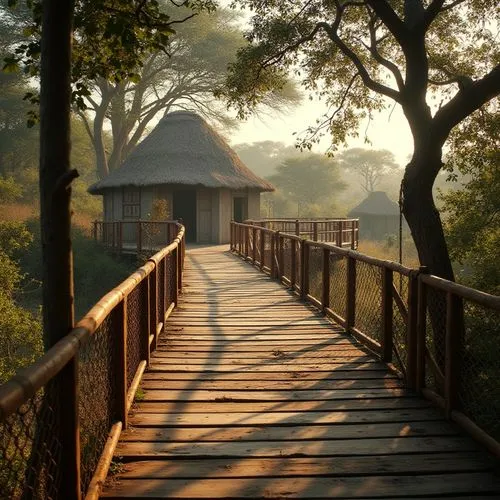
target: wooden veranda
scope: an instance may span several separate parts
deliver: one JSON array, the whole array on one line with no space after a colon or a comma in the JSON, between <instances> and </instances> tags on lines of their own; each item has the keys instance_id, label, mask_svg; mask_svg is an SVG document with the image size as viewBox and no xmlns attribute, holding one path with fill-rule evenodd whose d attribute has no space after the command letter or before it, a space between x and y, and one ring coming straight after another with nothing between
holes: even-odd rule
<instances>
[{"instance_id":1,"label":"wooden veranda","mask_svg":"<svg viewBox=\"0 0 500 500\"><path fill-rule=\"evenodd\" d=\"M108 498L335 498L498 498L500 484L493 473L496 464L471 438L460 433L432 403L404 389L402 381L360 343L287 290L222 247L189 250L184 275L184 293L159 340L129 418L129 428L122 434L115 452L115 474L109 477L102 496Z\"/></svg>"}]
</instances>

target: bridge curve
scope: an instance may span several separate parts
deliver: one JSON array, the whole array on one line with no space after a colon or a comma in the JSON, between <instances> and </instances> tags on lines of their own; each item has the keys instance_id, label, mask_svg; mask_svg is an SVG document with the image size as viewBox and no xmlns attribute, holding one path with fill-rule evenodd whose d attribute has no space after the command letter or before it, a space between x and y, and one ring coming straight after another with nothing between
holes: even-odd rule
<instances>
[{"instance_id":1,"label":"bridge curve","mask_svg":"<svg viewBox=\"0 0 500 500\"><path fill-rule=\"evenodd\" d=\"M498 498L500 487L494 472L494 461L469 437L462 434L432 403L405 389L397 375L339 326L262 273L220 247L193 248L187 252L184 274L184 291L174 312L170 315L136 397L127 430L123 431L114 453L115 464L101 495L105 498L471 498Z\"/></svg>"}]
</instances>

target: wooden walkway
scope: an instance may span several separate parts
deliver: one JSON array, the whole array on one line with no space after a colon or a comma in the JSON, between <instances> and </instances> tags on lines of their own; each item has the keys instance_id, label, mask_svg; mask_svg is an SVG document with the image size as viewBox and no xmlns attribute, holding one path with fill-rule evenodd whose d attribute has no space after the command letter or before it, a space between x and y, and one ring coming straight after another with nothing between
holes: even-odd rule
<instances>
[{"instance_id":1,"label":"wooden walkway","mask_svg":"<svg viewBox=\"0 0 500 500\"><path fill-rule=\"evenodd\" d=\"M495 461L480 451L472 440L459 434L428 402L404 391L398 379L356 342L265 275L218 247L188 251L184 293L179 307L169 319L166 332L145 375L128 431L123 432L115 454L114 474L108 481L102 496L108 498L243 498L247 499L270 498L449 498L500 498L499 482L493 472Z\"/></svg>"}]
</instances>

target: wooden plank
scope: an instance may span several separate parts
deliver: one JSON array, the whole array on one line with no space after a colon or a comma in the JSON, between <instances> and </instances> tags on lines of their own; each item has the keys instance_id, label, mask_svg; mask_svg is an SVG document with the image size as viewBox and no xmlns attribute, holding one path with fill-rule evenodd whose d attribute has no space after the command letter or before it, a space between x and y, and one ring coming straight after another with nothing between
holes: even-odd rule
<instances>
[{"instance_id":1,"label":"wooden plank","mask_svg":"<svg viewBox=\"0 0 500 500\"><path fill-rule=\"evenodd\" d=\"M253 441L273 441L304 440L321 438L325 440L332 439L362 439L419 436L457 436L459 432L457 428L444 421L425 421L423 422L363 424L345 424L306 426L282 427L278 426L250 427L207 427L199 428L195 427L177 428L131 428L123 432L120 439L124 441L147 441L190 442Z\"/></svg>"},{"instance_id":2,"label":"wooden plank","mask_svg":"<svg viewBox=\"0 0 500 500\"><path fill-rule=\"evenodd\" d=\"M397 461L389 455L362 457L334 457L271 459L234 459L190 460L186 461L174 460L157 460L125 463L118 479L132 479L205 478L272 477L278 470L280 476L350 476L365 474L378 475L389 475L393 473L413 473L417 475L443 470L454 472L491 471L492 465L482 454L455 452L455 453L411 455L400 454Z\"/></svg>"},{"instance_id":3,"label":"wooden plank","mask_svg":"<svg viewBox=\"0 0 500 500\"><path fill-rule=\"evenodd\" d=\"M102 498L135 498L139 491L142 498L231 498L235 499L246 498L252 499L293 497L302 499L349 498L385 498L397 496L419 496L460 494L467 493L473 495L480 493L499 493L499 480L490 474L478 473L461 473L459 474L445 474L419 475L417 481L413 473L405 476L317 477L312 481L307 477L274 477L272 481L255 482L237 478L223 479L172 479L166 480L156 479L121 481L114 486L113 493L103 492Z\"/></svg>"},{"instance_id":4,"label":"wooden plank","mask_svg":"<svg viewBox=\"0 0 500 500\"><path fill-rule=\"evenodd\" d=\"M393 410L361 411L355 411L305 412L301 413L293 412L280 412L259 414L241 413L224 414L220 413L210 414L135 414L130 419L131 424L137 426L173 427L180 426L221 426L226 425L241 426L264 425L280 425L284 426L301 425L320 425L344 423L407 422L441 420L442 416L437 409L424 409Z\"/></svg>"}]
</instances>

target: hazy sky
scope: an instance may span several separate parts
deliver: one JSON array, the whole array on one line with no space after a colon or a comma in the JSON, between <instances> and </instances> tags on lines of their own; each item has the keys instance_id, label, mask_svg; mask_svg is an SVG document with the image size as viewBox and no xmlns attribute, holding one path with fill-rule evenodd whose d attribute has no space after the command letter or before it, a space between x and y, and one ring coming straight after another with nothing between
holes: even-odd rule
<instances>
[{"instance_id":1,"label":"hazy sky","mask_svg":"<svg viewBox=\"0 0 500 500\"><path fill-rule=\"evenodd\" d=\"M324 110L323 103L305 100L303 104L285 115L265 116L261 119L257 118L251 118L244 122L236 133L231 134L230 141L232 145L244 142L253 142L269 140L280 141L289 144L295 144L294 132L301 133L310 125L314 125L316 118L320 118ZM366 122L360 127L358 138L350 140L349 147L362 147L378 149L388 149L394 153L398 162L403 166L407 161L408 156L412 150L412 139L407 122L399 106L396 106L392 112L385 111L377 116L370 123L367 134L372 143L371 145L364 142ZM313 148L318 152L323 152L327 150L329 144L328 137L324 137L323 142Z\"/></svg>"}]
</instances>

